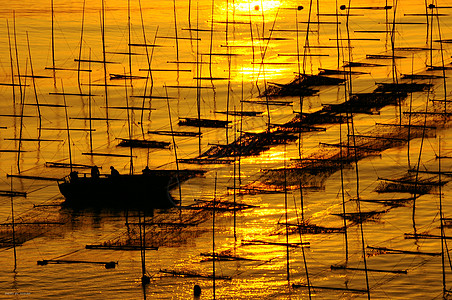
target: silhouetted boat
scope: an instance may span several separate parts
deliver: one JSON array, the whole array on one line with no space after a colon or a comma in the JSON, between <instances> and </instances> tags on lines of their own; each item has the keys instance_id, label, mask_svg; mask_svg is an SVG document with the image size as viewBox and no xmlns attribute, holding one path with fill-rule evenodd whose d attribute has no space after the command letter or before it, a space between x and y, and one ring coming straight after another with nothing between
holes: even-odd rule
<instances>
[{"instance_id":1,"label":"silhouetted boat","mask_svg":"<svg viewBox=\"0 0 452 300\"><path fill-rule=\"evenodd\" d=\"M69 176L65 177L63 182L58 184L61 193L66 199L64 204L68 206L81 207L128 207L167 208L174 207L175 203L169 191L175 178L169 175L160 175L122 175L102 177L95 178L91 177L80 177L76 178Z\"/></svg>"},{"instance_id":2,"label":"silhouetted boat","mask_svg":"<svg viewBox=\"0 0 452 300\"><path fill-rule=\"evenodd\" d=\"M204 174L204 171L196 170L180 170L179 172L172 170L149 170L149 174L118 175L114 176L110 175L102 175L98 177L85 176L66 176L58 184L60 192L65 198L64 205L72 207L133 208L162 209L177 206L169 191L179 183L195 176Z\"/></svg>"}]
</instances>

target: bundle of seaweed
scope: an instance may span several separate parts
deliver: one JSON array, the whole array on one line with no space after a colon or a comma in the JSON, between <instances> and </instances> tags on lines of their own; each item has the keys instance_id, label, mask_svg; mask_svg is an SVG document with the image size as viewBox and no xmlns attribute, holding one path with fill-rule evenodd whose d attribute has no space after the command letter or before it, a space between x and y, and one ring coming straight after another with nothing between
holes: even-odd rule
<instances>
[{"instance_id":1,"label":"bundle of seaweed","mask_svg":"<svg viewBox=\"0 0 452 300\"><path fill-rule=\"evenodd\" d=\"M318 92L318 90L311 89L311 87L316 86L324 86L337 85L342 83L346 80L342 78L329 77L319 74L318 75L308 74L297 74L293 80L290 83L286 84L269 83L269 85L265 91L259 97L271 96L270 97L297 96L311 96Z\"/></svg>"},{"instance_id":2,"label":"bundle of seaweed","mask_svg":"<svg viewBox=\"0 0 452 300\"><path fill-rule=\"evenodd\" d=\"M303 126L327 124L333 124L346 123L350 117L344 116L345 113L373 113L388 105L394 105L398 103L402 100L407 97L407 93L401 92L390 92L388 93L376 92L370 93L361 93L352 95L349 100L339 104L334 104L324 105L321 110L311 113L304 113L298 114L292 119L284 124L276 126L276 131L289 132L299 131Z\"/></svg>"},{"instance_id":3,"label":"bundle of seaweed","mask_svg":"<svg viewBox=\"0 0 452 300\"><path fill-rule=\"evenodd\" d=\"M346 80L342 78L329 77L319 74L318 75L308 74L300 74L302 73L295 75L295 79L289 84L299 85L308 87L313 86L324 86L337 85L342 83Z\"/></svg>"},{"instance_id":4,"label":"bundle of seaweed","mask_svg":"<svg viewBox=\"0 0 452 300\"><path fill-rule=\"evenodd\" d=\"M279 132L264 131L259 133L244 133L235 141L226 145L215 145L200 155L200 158L204 157L213 158L247 156L259 155L260 153L269 149L273 145L279 145L288 143L297 139L296 136Z\"/></svg>"},{"instance_id":5,"label":"bundle of seaweed","mask_svg":"<svg viewBox=\"0 0 452 300\"><path fill-rule=\"evenodd\" d=\"M279 168L263 170L258 182L254 182L245 187L269 191L284 191L284 189L291 190L299 189L300 187L318 189L323 188L325 182L328 177L339 169L341 165L329 166L327 165L327 161L325 161L325 165L327 168L322 168L321 166L314 168L300 166L296 166L288 168Z\"/></svg>"},{"instance_id":6,"label":"bundle of seaweed","mask_svg":"<svg viewBox=\"0 0 452 300\"><path fill-rule=\"evenodd\" d=\"M305 97L314 95L319 91L304 86L289 84L268 83L267 88L258 96L262 98L265 97L276 97L297 96L301 96Z\"/></svg>"},{"instance_id":7,"label":"bundle of seaweed","mask_svg":"<svg viewBox=\"0 0 452 300\"><path fill-rule=\"evenodd\" d=\"M157 141L151 140L131 139L119 139L122 141L116 146L122 147L143 148L154 148L165 149L169 148L170 143L168 142Z\"/></svg>"},{"instance_id":8,"label":"bundle of seaweed","mask_svg":"<svg viewBox=\"0 0 452 300\"><path fill-rule=\"evenodd\" d=\"M349 118L345 116L339 115L333 112L322 110L317 111L312 113L304 113L298 114L293 118L289 121L284 124L279 125L275 127L275 130L281 132L298 132L302 128L306 126L308 127L313 125L332 124L346 123Z\"/></svg>"}]
</instances>

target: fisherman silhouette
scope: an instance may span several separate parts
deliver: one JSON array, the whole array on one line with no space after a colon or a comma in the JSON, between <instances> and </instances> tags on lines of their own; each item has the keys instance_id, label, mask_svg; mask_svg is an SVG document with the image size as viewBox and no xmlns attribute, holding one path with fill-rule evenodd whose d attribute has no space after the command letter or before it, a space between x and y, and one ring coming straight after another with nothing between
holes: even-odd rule
<instances>
[{"instance_id":1,"label":"fisherman silhouette","mask_svg":"<svg viewBox=\"0 0 452 300\"><path fill-rule=\"evenodd\" d=\"M112 166L110 166L111 172L111 176L114 177L118 176L120 175L118 171Z\"/></svg>"},{"instance_id":2,"label":"fisherman silhouette","mask_svg":"<svg viewBox=\"0 0 452 300\"><path fill-rule=\"evenodd\" d=\"M73 171L69 173L70 180L71 182L76 181L78 178L78 173L77 171Z\"/></svg>"},{"instance_id":3,"label":"fisherman silhouette","mask_svg":"<svg viewBox=\"0 0 452 300\"><path fill-rule=\"evenodd\" d=\"M99 178L100 175L99 168L95 165L91 167L91 177L93 178L97 178L95 179Z\"/></svg>"},{"instance_id":4,"label":"fisherman silhouette","mask_svg":"<svg viewBox=\"0 0 452 300\"><path fill-rule=\"evenodd\" d=\"M151 171L147 165L142 171L143 175L150 175L151 173Z\"/></svg>"}]
</instances>

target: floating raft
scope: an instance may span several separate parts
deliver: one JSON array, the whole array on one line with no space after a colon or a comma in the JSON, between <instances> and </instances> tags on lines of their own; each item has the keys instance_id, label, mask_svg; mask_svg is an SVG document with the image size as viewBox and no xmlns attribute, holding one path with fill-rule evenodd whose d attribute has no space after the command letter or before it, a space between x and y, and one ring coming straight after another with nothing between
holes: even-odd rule
<instances>
[{"instance_id":1,"label":"floating raft","mask_svg":"<svg viewBox=\"0 0 452 300\"><path fill-rule=\"evenodd\" d=\"M384 210L382 211L373 211L365 212L357 213L359 212L353 213L347 213L331 214L338 216L356 223L361 223L365 221L374 220L380 218L381 214L385 213L389 210Z\"/></svg>"},{"instance_id":2,"label":"floating raft","mask_svg":"<svg viewBox=\"0 0 452 300\"><path fill-rule=\"evenodd\" d=\"M401 79L419 80L430 79L435 79L444 78L444 76L435 75L427 74L402 74Z\"/></svg>"},{"instance_id":3,"label":"floating raft","mask_svg":"<svg viewBox=\"0 0 452 300\"><path fill-rule=\"evenodd\" d=\"M407 270L386 270L363 268L349 267L341 265L331 265L330 269L333 270L347 270L360 271L379 272L384 273L403 274L407 274Z\"/></svg>"},{"instance_id":4,"label":"floating raft","mask_svg":"<svg viewBox=\"0 0 452 300\"><path fill-rule=\"evenodd\" d=\"M377 247L367 246L367 249L369 249L380 252L382 254L407 254L420 255L437 256L441 255L441 252L430 252L412 251L406 250L392 249L384 247Z\"/></svg>"},{"instance_id":5,"label":"floating raft","mask_svg":"<svg viewBox=\"0 0 452 300\"><path fill-rule=\"evenodd\" d=\"M354 292L363 293L367 293L367 290L363 289L356 289L350 288L336 287L318 286L309 285L303 284L292 284L292 288L304 288L317 289L321 289L336 290Z\"/></svg>"},{"instance_id":6,"label":"floating raft","mask_svg":"<svg viewBox=\"0 0 452 300\"><path fill-rule=\"evenodd\" d=\"M168 149L171 143L167 142L158 141L150 140L130 139L124 139L120 138L121 142L116 146L122 147L143 148L153 148Z\"/></svg>"},{"instance_id":7,"label":"floating raft","mask_svg":"<svg viewBox=\"0 0 452 300\"><path fill-rule=\"evenodd\" d=\"M184 131L186 132L180 131L166 131L162 130L160 131L148 131L148 134L167 135L174 136L193 137L197 137L201 135L201 133L199 132L192 132Z\"/></svg>"},{"instance_id":8,"label":"floating raft","mask_svg":"<svg viewBox=\"0 0 452 300\"><path fill-rule=\"evenodd\" d=\"M295 248L299 247L308 246L310 245L310 242L290 243L273 242L258 240L242 240L242 245L263 245L278 246L282 246Z\"/></svg>"},{"instance_id":9,"label":"floating raft","mask_svg":"<svg viewBox=\"0 0 452 300\"><path fill-rule=\"evenodd\" d=\"M159 272L172 275L174 276L189 277L197 277L202 278L217 279L228 280L232 280L232 277L228 276L221 276L217 275L214 277L213 275L196 273L197 272L191 271L180 271L164 269L160 269L160 271Z\"/></svg>"},{"instance_id":10,"label":"floating raft","mask_svg":"<svg viewBox=\"0 0 452 300\"><path fill-rule=\"evenodd\" d=\"M283 106L289 106L293 105L293 102L291 101L280 101L270 100L266 101L252 100L243 100L240 102L247 103L262 105L266 105Z\"/></svg>"},{"instance_id":11,"label":"floating raft","mask_svg":"<svg viewBox=\"0 0 452 300\"><path fill-rule=\"evenodd\" d=\"M407 239L450 239L448 240L452 239L452 237L451 236L447 236L435 235L424 233L404 233L404 238Z\"/></svg>"},{"instance_id":12,"label":"floating raft","mask_svg":"<svg viewBox=\"0 0 452 300\"><path fill-rule=\"evenodd\" d=\"M408 193L421 195L430 193L435 187L441 186L447 183L449 181L442 181L440 182L433 178L429 178L423 179L418 177L417 182L415 176L410 175L397 179L392 179L378 178L383 181L378 184L374 191L378 193L391 193L395 192L402 193Z\"/></svg>"},{"instance_id":13,"label":"floating raft","mask_svg":"<svg viewBox=\"0 0 452 300\"><path fill-rule=\"evenodd\" d=\"M287 84L270 83L266 90L262 93L261 93L260 97L264 97L268 96L272 97L295 96L311 96L317 93L319 91L311 88L311 87L316 86L326 86L337 85L346 81L342 78L329 77L321 75L297 74L294 80Z\"/></svg>"},{"instance_id":14,"label":"floating raft","mask_svg":"<svg viewBox=\"0 0 452 300\"><path fill-rule=\"evenodd\" d=\"M125 75L121 74L110 74L110 80L118 80L123 79L121 80L128 79L145 79L149 77L144 76Z\"/></svg>"},{"instance_id":15,"label":"floating raft","mask_svg":"<svg viewBox=\"0 0 452 300\"><path fill-rule=\"evenodd\" d=\"M237 211L246 209L257 208L258 206L241 203L237 202L235 203L231 201L219 201L194 199L198 203L190 206L190 209L217 210L215 211Z\"/></svg>"},{"instance_id":16,"label":"floating raft","mask_svg":"<svg viewBox=\"0 0 452 300\"><path fill-rule=\"evenodd\" d=\"M342 233L346 232L344 227L326 227L313 224L303 223L298 224L294 223L279 223L277 224L286 226L285 225L296 228L296 231L305 234L316 234L337 233Z\"/></svg>"},{"instance_id":17,"label":"floating raft","mask_svg":"<svg viewBox=\"0 0 452 300\"><path fill-rule=\"evenodd\" d=\"M342 66L345 67L377 67L386 66L384 65L371 63L353 62L347 62Z\"/></svg>"},{"instance_id":18,"label":"floating raft","mask_svg":"<svg viewBox=\"0 0 452 300\"><path fill-rule=\"evenodd\" d=\"M93 166L92 165L78 164L73 163L73 164L68 163L54 162L46 162L45 165L45 167L54 168L72 168L85 169L89 169Z\"/></svg>"},{"instance_id":19,"label":"floating raft","mask_svg":"<svg viewBox=\"0 0 452 300\"><path fill-rule=\"evenodd\" d=\"M187 118L182 118L178 121L179 126L188 126L199 127L220 128L225 128L232 122L230 121L217 120L209 119Z\"/></svg>"},{"instance_id":20,"label":"floating raft","mask_svg":"<svg viewBox=\"0 0 452 300\"><path fill-rule=\"evenodd\" d=\"M234 162L236 160L232 159L224 159L206 158L193 158L189 159L180 159L176 160L180 163L193 164L199 164L203 165L204 164L230 164Z\"/></svg>"},{"instance_id":21,"label":"floating raft","mask_svg":"<svg viewBox=\"0 0 452 300\"><path fill-rule=\"evenodd\" d=\"M18 175L12 174L7 174L7 177L18 178L25 179L36 180L53 181L59 181L63 178L48 177L36 176L23 175L17 174Z\"/></svg>"},{"instance_id":22,"label":"floating raft","mask_svg":"<svg viewBox=\"0 0 452 300\"><path fill-rule=\"evenodd\" d=\"M233 255L231 250L227 250L219 253L200 253L201 256L208 257L207 259L203 259L201 262L213 261L215 258L215 261L257 261L254 259L244 258L239 256Z\"/></svg>"},{"instance_id":23,"label":"floating raft","mask_svg":"<svg viewBox=\"0 0 452 300\"><path fill-rule=\"evenodd\" d=\"M100 264L104 265L106 269L116 268L114 267L119 263L114 261L106 262L94 261L74 260L68 260L56 259L54 260L41 260L37 261L37 264L43 266L43 265L54 264L74 264L78 263L89 264Z\"/></svg>"},{"instance_id":24,"label":"floating raft","mask_svg":"<svg viewBox=\"0 0 452 300\"><path fill-rule=\"evenodd\" d=\"M378 85L374 92L381 92L386 93L390 92L395 93L406 93L419 92L429 90L432 86L433 88L433 84L421 83L377 83Z\"/></svg>"},{"instance_id":25,"label":"floating raft","mask_svg":"<svg viewBox=\"0 0 452 300\"><path fill-rule=\"evenodd\" d=\"M375 54L373 55L369 54L365 56L367 57L365 58L370 59L398 59L407 58L404 56L386 55L380 54Z\"/></svg>"},{"instance_id":26,"label":"floating raft","mask_svg":"<svg viewBox=\"0 0 452 300\"><path fill-rule=\"evenodd\" d=\"M119 245L111 244L87 244L89 245L85 245L85 249L107 250L114 250L131 251L135 251L144 249L145 250L158 250L158 247L147 246L143 247L144 246L130 245L123 245L117 244Z\"/></svg>"},{"instance_id":27,"label":"floating raft","mask_svg":"<svg viewBox=\"0 0 452 300\"><path fill-rule=\"evenodd\" d=\"M25 192L14 191L6 190L0 190L0 196L15 197L26 197L27 195L27 193Z\"/></svg>"},{"instance_id":28,"label":"floating raft","mask_svg":"<svg viewBox=\"0 0 452 300\"><path fill-rule=\"evenodd\" d=\"M257 111L227 111L229 112L223 111L216 111L216 113L222 114L226 114L234 116L247 116L254 117L259 116L263 114L263 112Z\"/></svg>"}]
</instances>

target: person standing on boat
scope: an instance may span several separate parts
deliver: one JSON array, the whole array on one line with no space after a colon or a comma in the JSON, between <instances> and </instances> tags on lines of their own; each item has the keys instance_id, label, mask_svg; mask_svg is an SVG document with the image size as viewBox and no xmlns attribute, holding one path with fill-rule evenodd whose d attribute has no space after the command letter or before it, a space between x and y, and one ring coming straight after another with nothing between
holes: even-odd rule
<instances>
[{"instance_id":1,"label":"person standing on boat","mask_svg":"<svg viewBox=\"0 0 452 300\"><path fill-rule=\"evenodd\" d=\"M118 171L112 166L110 166L111 172L111 176L114 177L118 176L120 175Z\"/></svg>"},{"instance_id":2,"label":"person standing on boat","mask_svg":"<svg viewBox=\"0 0 452 300\"><path fill-rule=\"evenodd\" d=\"M72 171L71 173L70 171L69 178L70 176L70 181L73 182L77 180L78 178L78 172L76 171Z\"/></svg>"},{"instance_id":3,"label":"person standing on boat","mask_svg":"<svg viewBox=\"0 0 452 300\"><path fill-rule=\"evenodd\" d=\"M147 165L142 171L142 174L145 175L150 175L151 173L151 171Z\"/></svg>"},{"instance_id":4,"label":"person standing on boat","mask_svg":"<svg viewBox=\"0 0 452 300\"><path fill-rule=\"evenodd\" d=\"M91 167L91 178L95 179L99 178L100 175L99 168L95 165Z\"/></svg>"}]
</instances>

